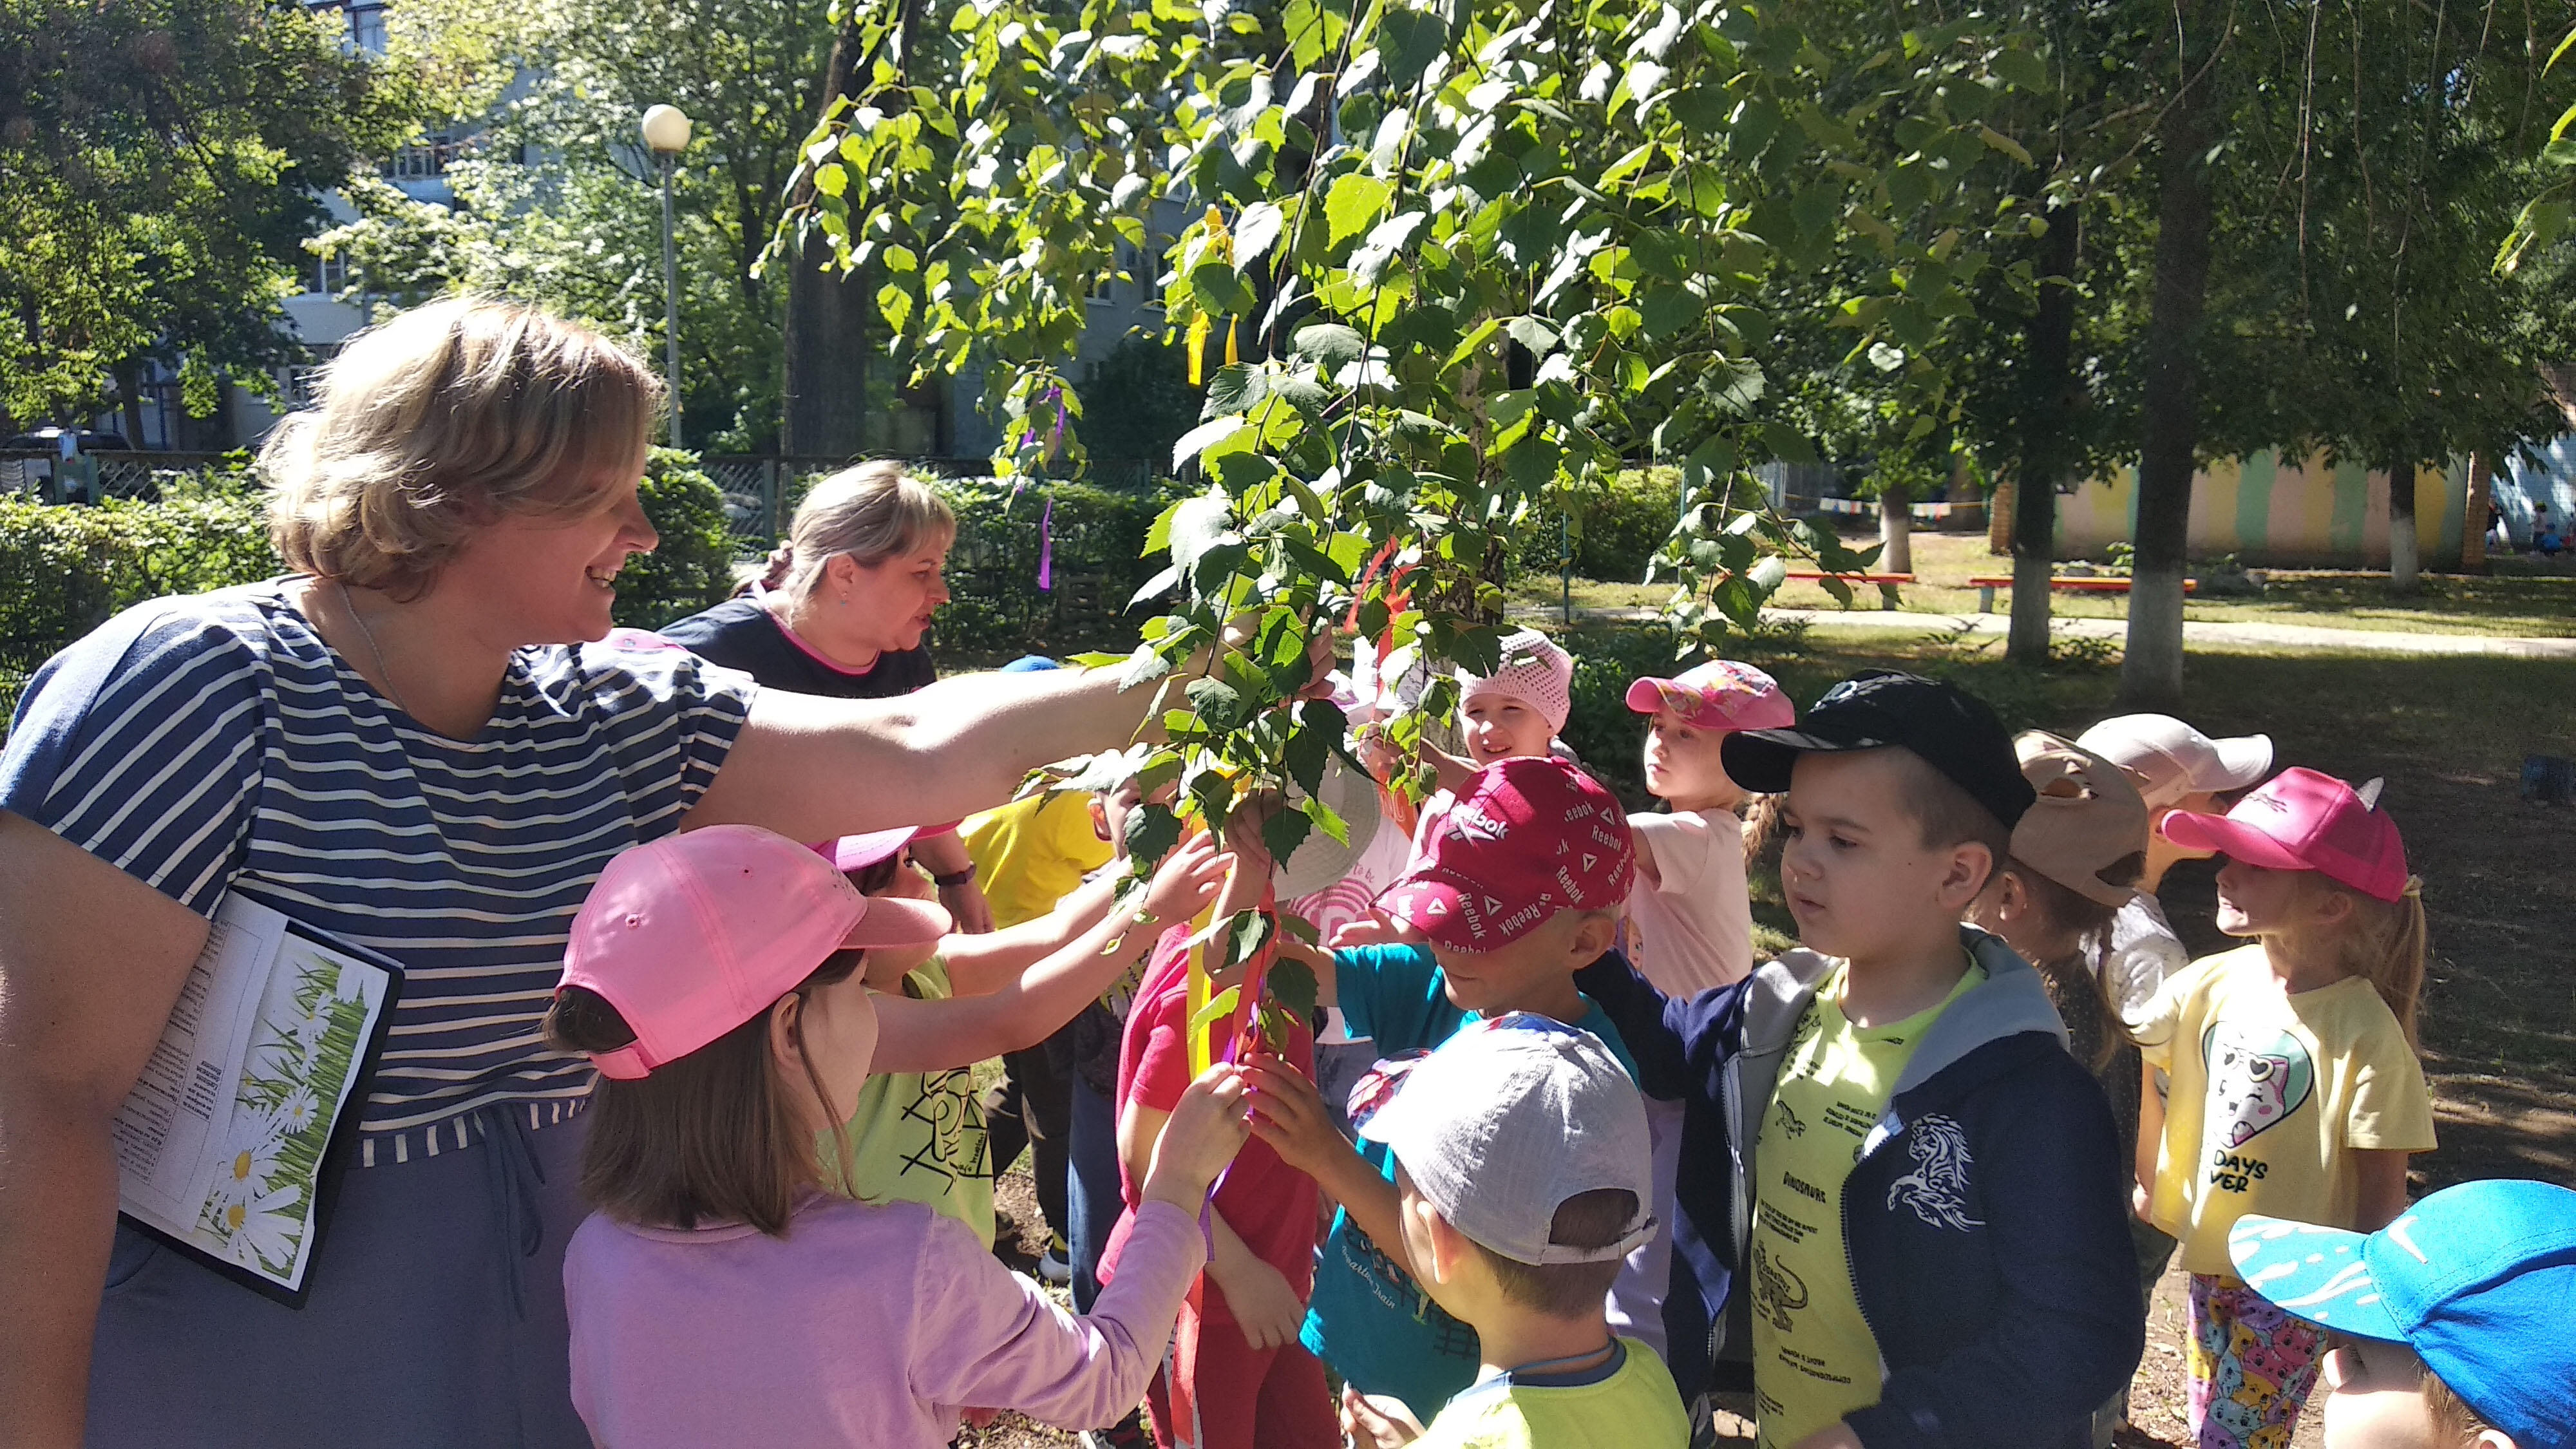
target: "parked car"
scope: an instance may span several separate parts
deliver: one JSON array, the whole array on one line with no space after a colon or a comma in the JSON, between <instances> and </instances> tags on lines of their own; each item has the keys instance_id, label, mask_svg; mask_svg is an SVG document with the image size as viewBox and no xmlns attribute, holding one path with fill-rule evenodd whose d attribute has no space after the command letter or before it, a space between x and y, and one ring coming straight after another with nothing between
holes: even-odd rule
<instances>
[{"instance_id":1,"label":"parked car","mask_svg":"<svg viewBox=\"0 0 2576 1449\"><path fill-rule=\"evenodd\" d=\"M0 450L40 450L59 453L63 438L68 432L81 452L114 451L132 451L131 444L120 434L83 428L67 429L56 426L48 426L15 435L0 443Z\"/></svg>"}]
</instances>

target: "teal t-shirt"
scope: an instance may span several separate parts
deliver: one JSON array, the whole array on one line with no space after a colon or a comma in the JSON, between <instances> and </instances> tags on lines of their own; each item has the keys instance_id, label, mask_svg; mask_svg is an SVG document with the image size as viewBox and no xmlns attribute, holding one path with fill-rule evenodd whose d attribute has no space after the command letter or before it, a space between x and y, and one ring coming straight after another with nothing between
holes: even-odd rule
<instances>
[{"instance_id":1,"label":"teal t-shirt","mask_svg":"<svg viewBox=\"0 0 2576 1449\"><path fill-rule=\"evenodd\" d=\"M1363 1393L1398 1396L1427 1425L1455 1395L1474 1383L1481 1364L1476 1330L1443 1311L1417 1286L1398 1257L1389 1257L1339 1209L1319 1251L1313 1290L1301 1333L1302 1344ZM1380 1057L1437 1045L1478 1017L1449 1001L1441 969L1427 946L1391 945L1350 948L1334 953L1339 1004L1352 1036L1373 1038ZM1597 1036L1634 1078L1637 1067L1607 1015L1586 997L1583 1018L1570 1023ZM1396 1175L1392 1155L1383 1145L1361 1141L1360 1154L1391 1183Z\"/></svg>"}]
</instances>

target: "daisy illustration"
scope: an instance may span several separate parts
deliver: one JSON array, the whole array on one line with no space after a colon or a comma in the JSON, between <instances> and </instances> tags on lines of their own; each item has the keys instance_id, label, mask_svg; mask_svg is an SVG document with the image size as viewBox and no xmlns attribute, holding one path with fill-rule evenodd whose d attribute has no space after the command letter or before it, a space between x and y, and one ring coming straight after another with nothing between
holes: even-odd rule
<instances>
[{"instance_id":1,"label":"daisy illustration","mask_svg":"<svg viewBox=\"0 0 2576 1449\"><path fill-rule=\"evenodd\" d=\"M313 1125L318 1118L319 1105L315 1091L309 1086L298 1086L277 1104L273 1113L283 1135L290 1136L301 1133Z\"/></svg>"},{"instance_id":2,"label":"daisy illustration","mask_svg":"<svg viewBox=\"0 0 2576 1449\"><path fill-rule=\"evenodd\" d=\"M224 1254L231 1261L244 1267L283 1270L293 1264L304 1223L298 1211L301 1189L291 1187L224 1208L218 1216L219 1229L225 1233Z\"/></svg>"},{"instance_id":3,"label":"daisy illustration","mask_svg":"<svg viewBox=\"0 0 2576 1449\"><path fill-rule=\"evenodd\" d=\"M267 1193L269 1181L279 1172L278 1154L284 1135L279 1122L269 1114L244 1112L237 1119L233 1136L234 1153L218 1172L209 1199L209 1211L219 1218L226 1211L240 1207Z\"/></svg>"}]
</instances>

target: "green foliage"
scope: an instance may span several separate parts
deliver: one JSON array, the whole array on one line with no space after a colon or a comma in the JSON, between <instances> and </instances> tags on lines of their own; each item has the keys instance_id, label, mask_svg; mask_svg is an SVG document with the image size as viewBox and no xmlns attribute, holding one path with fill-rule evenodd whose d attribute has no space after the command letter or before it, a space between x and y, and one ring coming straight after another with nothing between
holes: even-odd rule
<instances>
[{"instance_id":1,"label":"green foliage","mask_svg":"<svg viewBox=\"0 0 2576 1449\"><path fill-rule=\"evenodd\" d=\"M0 313L0 411L26 422L95 413L147 355L182 369L190 411L210 414L224 379L269 390L265 371L298 351L278 324L308 260L298 245L324 218L321 193L339 184L357 160L402 140L401 90L339 44L340 13L251 0L123 0L111 6L56 0L0 0Z\"/></svg>"},{"instance_id":2,"label":"green foliage","mask_svg":"<svg viewBox=\"0 0 2576 1449\"><path fill-rule=\"evenodd\" d=\"M1006 479L942 479L937 486L958 516L959 528L947 575L952 598L937 620L936 644L943 657L1001 662L1020 654L1099 646L1123 647L1136 636L1127 616L1130 600L1155 570L1144 557L1146 536L1167 500L1163 495L1108 489L1078 482L1017 486ZM1051 501L1052 590L1039 590L1040 521Z\"/></svg>"},{"instance_id":3,"label":"green foliage","mask_svg":"<svg viewBox=\"0 0 2576 1449\"><path fill-rule=\"evenodd\" d=\"M1609 0L1574 14L1531 0L1423 8L1296 0L1265 10L1002 2L860 11L860 85L809 139L785 248L818 228L846 271L883 276L877 298L892 348L924 374L981 367L1006 439L995 468L1005 478L1081 471L1085 401L1064 375L1090 299L1141 251L1158 263L1167 322L1208 375L1200 423L1176 441L1171 464L1198 484L1152 525L1171 598L1129 667L1140 686L1222 636L1217 664L1165 695L1170 742L1140 766L1173 774L1198 813L1218 822L1242 790L1313 780L1344 731L1329 704L1281 705L1309 680L1309 639L1334 623L1473 667L1493 663L1504 561L1551 502L1597 488L1641 459L1673 467L1679 492L1658 564L1679 577L1673 623L1695 642L1751 625L1782 575L1781 549L1848 559L1829 530L1801 529L1761 508L1746 467L1804 442L1763 411L1767 379L1755 345L1781 278L1844 265L1836 307L1847 344L1929 348L1983 256L1974 238L1994 214L1952 215L1962 176L2021 146L1981 119L2015 85L2041 83L1991 18L1797 4L1752 9ZM1938 409L1947 381L1930 360L1899 375L1918 408ZM1192 222L1167 248L1161 198L1185 195ZM1342 824L1309 799L1309 826L1338 835Z\"/></svg>"},{"instance_id":4,"label":"green foliage","mask_svg":"<svg viewBox=\"0 0 2576 1449\"><path fill-rule=\"evenodd\" d=\"M733 592L734 546L727 530L722 494L692 453L657 447L650 452L638 496L661 539L654 552L631 559L619 574L614 616L619 625L652 629L720 603Z\"/></svg>"},{"instance_id":5,"label":"green foliage","mask_svg":"<svg viewBox=\"0 0 2576 1449\"><path fill-rule=\"evenodd\" d=\"M258 499L229 490L195 489L157 503L112 499L95 506L52 506L0 495L0 709L12 709L26 676L46 658L122 609L162 595L200 592L269 577L283 571L269 542L264 512Z\"/></svg>"},{"instance_id":6,"label":"green foliage","mask_svg":"<svg viewBox=\"0 0 2576 1449\"><path fill-rule=\"evenodd\" d=\"M459 128L479 131L477 145L447 172L456 208L414 201L382 183L353 189L359 220L318 237L315 248L348 262L351 291L405 301L453 287L532 300L601 328L659 362L665 350L658 169L636 138L640 113L652 103L675 103L695 120L694 139L674 170L685 436L727 453L772 448L779 423L785 288L755 270L807 126L832 31L823 0L647 0L639 6L580 0L510 7L495 0L408 0L390 10L391 61L418 79Z\"/></svg>"},{"instance_id":7,"label":"green foliage","mask_svg":"<svg viewBox=\"0 0 2576 1449\"><path fill-rule=\"evenodd\" d=\"M1086 401L1082 429L1089 452L1103 459L1141 459L1151 477L1167 473L1173 445L1199 421L1200 395L1189 385L1183 351L1151 336L1125 337L1085 369L1080 391Z\"/></svg>"}]
</instances>

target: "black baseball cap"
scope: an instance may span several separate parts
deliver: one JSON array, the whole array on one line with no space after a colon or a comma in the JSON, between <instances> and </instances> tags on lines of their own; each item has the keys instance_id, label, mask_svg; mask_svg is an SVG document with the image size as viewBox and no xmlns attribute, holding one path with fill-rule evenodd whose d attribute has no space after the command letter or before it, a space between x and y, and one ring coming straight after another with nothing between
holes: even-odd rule
<instances>
[{"instance_id":1,"label":"black baseball cap","mask_svg":"<svg viewBox=\"0 0 2576 1449\"><path fill-rule=\"evenodd\" d=\"M1730 733L1721 744L1721 759L1727 774L1743 788L1760 793L1786 792L1799 754L1906 747L1990 810L2009 830L2036 799L2023 775L2010 733L1982 700L1950 684L1896 671L1866 670L1831 687L1815 702L1795 728Z\"/></svg>"}]
</instances>

